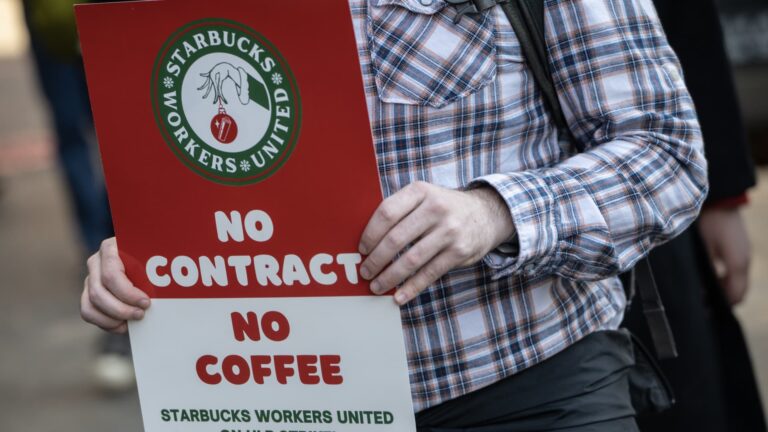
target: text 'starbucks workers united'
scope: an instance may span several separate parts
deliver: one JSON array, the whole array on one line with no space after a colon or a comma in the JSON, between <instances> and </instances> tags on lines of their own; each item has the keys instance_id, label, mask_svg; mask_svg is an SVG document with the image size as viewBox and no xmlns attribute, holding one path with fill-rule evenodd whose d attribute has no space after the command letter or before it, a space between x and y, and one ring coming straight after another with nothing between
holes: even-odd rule
<instances>
[{"instance_id":1,"label":"text 'starbucks workers united'","mask_svg":"<svg viewBox=\"0 0 768 432\"><path fill-rule=\"evenodd\" d=\"M297 140L300 126L301 110L298 88L287 63L272 44L250 28L228 20L212 19L192 23L182 28L170 37L158 57L153 71L152 94L155 114L164 138L181 161L207 179L231 185L247 184L261 181L275 172L288 158Z\"/></svg>"}]
</instances>

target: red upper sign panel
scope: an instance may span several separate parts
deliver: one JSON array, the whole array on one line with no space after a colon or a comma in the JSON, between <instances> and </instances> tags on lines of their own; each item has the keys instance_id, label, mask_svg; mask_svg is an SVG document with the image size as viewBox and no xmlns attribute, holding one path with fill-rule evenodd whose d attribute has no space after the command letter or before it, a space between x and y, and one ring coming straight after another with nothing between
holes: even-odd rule
<instances>
[{"instance_id":1,"label":"red upper sign panel","mask_svg":"<svg viewBox=\"0 0 768 432\"><path fill-rule=\"evenodd\" d=\"M370 295L367 284L356 275L361 257L356 253L360 234L381 198L381 193L351 19L346 0L275 2L190 0L120 3L76 8L90 92L120 251L132 282L156 298L277 297ZM306 34L302 30L320 19L328 30L321 35Z\"/></svg>"}]
</instances>

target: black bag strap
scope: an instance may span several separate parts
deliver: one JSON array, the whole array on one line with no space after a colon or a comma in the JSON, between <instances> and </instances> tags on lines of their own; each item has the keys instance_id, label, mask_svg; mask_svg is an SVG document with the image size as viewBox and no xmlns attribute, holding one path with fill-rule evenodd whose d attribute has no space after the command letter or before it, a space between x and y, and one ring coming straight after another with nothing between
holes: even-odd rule
<instances>
[{"instance_id":1,"label":"black bag strap","mask_svg":"<svg viewBox=\"0 0 768 432\"><path fill-rule=\"evenodd\" d=\"M580 153L585 150L584 145L574 138L570 131L557 95L556 87L551 74L547 65L547 55L544 34L544 0L445 0L457 7L457 22L466 14L482 12L497 5L501 7L516 33L529 68L542 93L549 112L560 134L564 134Z\"/></svg>"},{"instance_id":2,"label":"black bag strap","mask_svg":"<svg viewBox=\"0 0 768 432\"><path fill-rule=\"evenodd\" d=\"M670 359L678 356L676 343L653 274L649 258L645 258L636 264L631 271L631 277L634 283L630 289L636 289L641 302L641 306L658 359Z\"/></svg>"},{"instance_id":3,"label":"black bag strap","mask_svg":"<svg viewBox=\"0 0 768 432\"><path fill-rule=\"evenodd\" d=\"M555 124L561 136L566 136L571 143L582 153L586 147L572 135L566 121L557 93L556 87L548 66L548 58L544 36L544 0L509 0L499 3L518 37L523 53L527 60L527 64L532 73L537 84L542 92L544 100Z\"/></svg>"},{"instance_id":4,"label":"black bag strap","mask_svg":"<svg viewBox=\"0 0 768 432\"><path fill-rule=\"evenodd\" d=\"M515 32L534 78L540 89L554 121L560 132L565 134L581 153L586 147L572 136L557 95L556 86L548 66L548 60L545 38L545 21L544 0L445 0L457 8L457 23L464 14L481 12L497 5L501 7ZM628 302L637 290L642 307L658 359L677 358L676 343L653 275L649 259L645 257L629 273L629 283L625 283Z\"/></svg>"}]
</instances>

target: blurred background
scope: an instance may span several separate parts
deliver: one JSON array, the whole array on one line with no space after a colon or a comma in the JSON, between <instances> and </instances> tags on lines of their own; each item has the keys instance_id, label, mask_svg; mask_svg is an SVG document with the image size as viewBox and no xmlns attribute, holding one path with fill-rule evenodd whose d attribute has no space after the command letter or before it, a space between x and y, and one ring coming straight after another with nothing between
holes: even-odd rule
<instances>
[{"instance_id":1,"label":"blurred background","mask_svg":"<svg viewBox=\"0 0 768 432\"><path fill-rule=\"evenodd\" d=\"M20 0L0 0L0 285L3 295L0 305L0 431L141 431L138 401L134 390L119 393L99 391L94 379L93 363L99 332L81 321L78 309L86 252L76 228L75 213L56 154L49 111L38 84ZM760 165L768 164L768 5L762 0L732 0L721 2L722 19L729 55L734 67L736 82L755 161ZM748 338L762 393L768 396L768 169L768 165L758 167L759 183L749 194L750 203L745 210L754 253L751 275L751 288L746 301L736 308Z\"/></svg>"}]
</instances>

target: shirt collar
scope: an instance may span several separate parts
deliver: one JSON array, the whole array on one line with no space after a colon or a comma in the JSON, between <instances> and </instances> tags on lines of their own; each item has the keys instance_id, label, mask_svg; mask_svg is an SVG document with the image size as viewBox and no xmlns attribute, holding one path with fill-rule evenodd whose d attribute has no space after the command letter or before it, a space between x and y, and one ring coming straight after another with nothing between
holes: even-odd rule
<instances>
[{"instance_id":1,"label":"shirt collar","mask_svg":"<svg viewBox=\"0 0 768 432\"><path fill-rule=\"evenodd\" d=\"M370 4L374 7L378 7L392 5L403 7L413 12L423 14L432 15L443 9L446 5L445 0L370 0Z\"/></svg>"}]
</instances>

